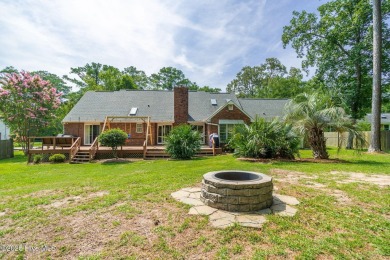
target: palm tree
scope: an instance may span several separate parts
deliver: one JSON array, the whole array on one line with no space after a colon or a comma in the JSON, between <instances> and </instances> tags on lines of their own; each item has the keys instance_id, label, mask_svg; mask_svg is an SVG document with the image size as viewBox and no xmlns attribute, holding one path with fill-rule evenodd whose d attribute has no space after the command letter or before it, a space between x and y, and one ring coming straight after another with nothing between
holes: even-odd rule
<instances>
[{"instance_id":1,"label":"palm tree","mask_svg":"<svg viewBox=\"0 0 390 260\"><path fill-rule=\"evenodd\" d=\"M316 159L328 159L329 155L326 150L326 139L323 132L330 127L339 133L350 131L355 135L358 147L362 147L365 141L363 136L355 129L352 122L345 112L344 109L333 104L330 97L324 94L316 93L310 94L304 93L299 95L288 103L286 107L286 113L285 120L293 125L293 128L301 134L307 137L308 141L313 153L313 157Z\"/></svg>"}]
</instances>

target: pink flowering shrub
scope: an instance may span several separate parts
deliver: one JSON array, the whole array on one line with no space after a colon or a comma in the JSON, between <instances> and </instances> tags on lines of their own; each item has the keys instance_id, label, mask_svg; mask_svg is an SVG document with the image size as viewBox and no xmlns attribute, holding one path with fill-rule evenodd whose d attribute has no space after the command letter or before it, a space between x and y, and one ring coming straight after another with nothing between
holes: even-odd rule
<instances>
[{"instance_id":1,"label":"pink flowering shrub","mask_svg":"<svg viewBox=\"0 0 390 260\"><path fill-rule=\"evenodd\" d=\"M23 150L27 152L27 136L33 136L41 129L47 126L48 122L55 116L55 110L59 107L61 102L60 99L61 93L58 93L56 89L51 86L50 82L41 79L39 75L32 76L30 73L22 71L23 72L17 73L7 74L0 79L0 112L4 117L4 122L8 125L15 136L17 141L21 143Z\"/></svg>"}]
</instances>

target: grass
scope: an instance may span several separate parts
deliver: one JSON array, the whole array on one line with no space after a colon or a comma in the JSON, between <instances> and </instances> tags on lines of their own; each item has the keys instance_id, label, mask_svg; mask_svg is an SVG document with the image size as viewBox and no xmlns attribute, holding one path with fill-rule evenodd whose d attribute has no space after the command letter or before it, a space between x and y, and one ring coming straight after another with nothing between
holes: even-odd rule
<instances>
[{"instance_id":1,"label":"grass","mask_svg":"<svg viewBox=\"0 0 390 260\"><path fill-rule=\"evenodd\" d=\"M229 155L202 158L186 161L169 161L165 160L139 161L126 164L104 164L96 163L80 165L66 164L50 164L26 165L26 158L19 152L13 159L0 160L0 259L28 258L128 259L151 258L173 259L180 258L244 259L286 258L309 259L321 258L356 259L385 259L390 256L390 191L389 186L382 187L368 182L347 182L350 172L363 173L367 175L390 175L390 154L371 155L365 154L357 155L350 151L342 151L337 155L335 150L330 150L332 158L338 157L343 162L333 163L285 162L257 163L240 161ZM199 186L203 173L224 169L236 169L262 172L272 176L279 193L296 197L300 202L297 215L291 218L274 215L267 216L268 221L261 230L242 227L238 225L222 230L210 228L207 217L187 215L189 207L170 198L171 193L185 187ZM29 245L22 251L4 251L4 245ZM310 151L301 151L302 158L310 157ZM297 177L294 182L287 179L288 174ZM38 250L28 250L32 247Z\"/></svg>"}]
</instances>

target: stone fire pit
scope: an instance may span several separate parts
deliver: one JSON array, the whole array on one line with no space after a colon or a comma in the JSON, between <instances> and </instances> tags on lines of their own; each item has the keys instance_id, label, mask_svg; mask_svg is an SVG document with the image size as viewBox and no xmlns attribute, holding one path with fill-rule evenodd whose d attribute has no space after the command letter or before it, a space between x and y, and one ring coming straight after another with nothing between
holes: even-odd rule
<instances>
[{"instance_id":1,"label":"stone fire pit","mask_svg":"<svg viewBox=\"0 0 390 260\"><path fill-rule=\"evenodd\" d=\"M247 212L256 211L271 207L273 200L272 193L273 187L272 178L263 174L255 172L232 170L230 171L218 171L206 173L203 177L200 199L206 205L218 209L234 212Z\"/></svg>"}]
</instances>

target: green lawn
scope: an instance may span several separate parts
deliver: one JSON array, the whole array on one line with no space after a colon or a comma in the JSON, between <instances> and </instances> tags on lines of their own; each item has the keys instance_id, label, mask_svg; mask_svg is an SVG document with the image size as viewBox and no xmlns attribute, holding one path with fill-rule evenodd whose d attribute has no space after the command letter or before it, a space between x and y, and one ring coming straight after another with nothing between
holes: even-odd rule
<instances>
[{"instance_id":1,"label":"green lawn","mask_svg":"<svg viewBox=\"0 0 390 260\"><path fill-rule=\"evenodd\" d=\"M339 155L332 149L330 156L344 161L336 163L287 162L256 163L239 161L230 155L202 158L189 161L177 161L159 160L112 164L93 163L80 165L68 164L54 164L26 165L26 158L19 153L12 159L0 160L0 259L30 258L129 259L170 259L174 258L233 259L293 258L304 259L328 258L351 259L388 259L390 255L390 186L381 186L368 181L354 182L351 177L363 173L369 177L375 175L390 176L390 154L370 155L366 154L356 155L349 151L341 151ZM210 227L207 217L187 215L189 207L170 198L171 193L185 187L199 186L204 173L224 169L236 169L262 172L273 176L278 193L296 197L301 203L297 206L298 212L294 217L268 216L268 221L261 230L236 226L223 230ZM301 151L302 157L310 157L310 151Z\"/></svg>"}]
</instances>

